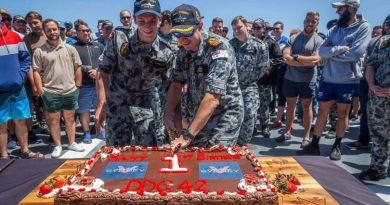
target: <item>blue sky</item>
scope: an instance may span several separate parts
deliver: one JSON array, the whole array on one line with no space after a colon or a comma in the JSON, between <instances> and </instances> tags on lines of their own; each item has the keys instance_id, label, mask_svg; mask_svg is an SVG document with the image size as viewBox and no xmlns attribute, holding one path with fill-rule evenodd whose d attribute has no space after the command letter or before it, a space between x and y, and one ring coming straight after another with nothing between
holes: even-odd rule
<instances>
[{"instance_id":1,"label":"blue sky","mask_svg":"<svg viewBox=\"0 0 390 205\"><path fill-rule=\"evenodd\" d=\"M183 3L195 5L200 11L207 29L211 25L211 21L214 17L218 16L223 18L226 24L230 29L230 23L233 17L241 14L250 20L260 17L265 19L271 23L279 20L285 23L285 34L287 35L292 28L302 28L304 19L306 12L312 10L320 12L321 16L319 30L325 33L327 21L338 17L334 10L330 4L336 0L159 0L163 10L167 9L171 10ZM57 20L72 22L78 18L85 20L95 32L98 19L109 19L113 21L115 25L119 25L119 10L126 9L133 10L133 0L0 0L0 7L6 8L14 15L19 14L24 16L28 11L35 10L41 13L44 18L53 18ZM369 22L372 26L381 24L390 12L390 0L361 0L361 6L359 10Z\"/></svg>"}]
</instances>

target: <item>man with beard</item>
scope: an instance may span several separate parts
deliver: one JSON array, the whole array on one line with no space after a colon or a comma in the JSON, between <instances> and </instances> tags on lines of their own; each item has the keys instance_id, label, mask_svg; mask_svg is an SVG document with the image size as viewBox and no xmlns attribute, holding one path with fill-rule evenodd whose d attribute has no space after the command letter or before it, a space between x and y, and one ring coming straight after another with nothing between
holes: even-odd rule
<instances>
[{"instance_id":1,"label":"man with beard","mask_svg":"<svg viewBox=\"0 0 390 205\"><path fill-rule=\"evenodd\" d=\"M203 24L199 10L195 6L183 4L172 11L173 33L178 39L178 41L182 46L177 53L177 61L172 74L172 80L167 97L167 104L164 117L164 122L169 133L176 133L170 136L176 136L171 142L171 147L175 148L181 145L181 147L194 146L210 147L216 145L232 146L236 144L243 118L244 111L243 100L238 80L235 55L233 49L227 40L221 36L211 33L202 32ZM182 91L182 85L188 82L188 90L192 104L188 106L191 112L195 114L190 123L188 128L182 129L181 113L174 108L180 103Z\"/></svg>"},{"instance_id":2,"label":"man with beard","mask_svg":"<svg viewBox=\"0 0 390 205\"><path fill-rule=\"evenodd\" d=\"M252 137L256 120L257 112L259 105L259 90L257 82L269 69L269 60L268 55L269 55L267 46L261 40L250 35L249 35L246 25L245 27L246 19L242 16L237 16L232 21L232 25L234 37L230 42L235 52L237 68L238 78L243 97L244 105L244 120L240 130L240 133L238 139L237 144L241 146L248 144Z\"/></svg>"},{"instance_id":3,"label":"man with beard","mask_svg":"<svg viewBox=\"0 0 390 205\"><path fill-rule=\"evenodd\" d=\"M49 128L54 141L55 147L51 155L53 158L57 158L62 154L62 150L60 128L60 121L61 113L63 113L66 127L66 131L69 143L68 149L79 152L83 152L84 148L75 142L75 112L78 108L78 99L79 89L82 83L81 62L78 52L74 47L63 42L60 37L59 25L57 21L52 19L46 19L42 25L47 38L47 42L35 51L33 57L34 80L38 96L41 96L48 115Z\"/></svg>"},{"instance_id":4,"label":"man with beard","mask_svg":"<svg viewBox=\"0 0 390 205\"><path fill-rule=\"evenodd\" d=\"M323 41L323 40L316 32L320 17L318 12L308 12L304 21L304 31L294 36L290 37L283 52L284 62L288 65L284 80L283 93L287 100L286 125L285 129L282 135L275 140L278 142L282 142L291 138L291 134L292 126L295 114L295 109L299 95L303 109L304 138L300 147L304 147L309 144L311 123L313 118L312 103L315 94L317 75L317 65L320 60L318 53L318 50Z\"/></svg>"},{"instance_id":5,"label":"man with beard","mask_svg":"<svg viewBox=\"0 0 390 205\"><path fill-rule=\"evenodd\" d=\"M26 22L24 18L25 17L23 17L19 15L15 15L13 18L13 27L15 31L23 35L26 35L27 33L27 27Z\"/></svg>"},{"instance_id":6,"label":"man with beard","mask_svg":"<svg viewBox=\"0 0 390 205\"><path fill-rule=\"evenodd\" d=\"M316 122L312 139L310 145L296 153L300 155L320 155L319 141L327 121L327 117L333 104L336 102L338 118L336 129L336 136L330 156L330 160L340 160L341 156L340 145L343 138L349 122L349 112L354 94L357 90L362 74L359 63L360 59L364 54L370 39L370 26L366 20L358 20L356 14L357 10L360 5L360 0L344 0L332 4L333 7L338 9L336 13L340 15L337 25L329 30L325 41L321 46L319 50L320 57L326 61L323 70L323 81L320 86L318 95L319 107L318 117Z\"/></svg>"},{"instance_id":7,"label":"man with beard","mask_svg":"<svg viewBox=\"0 0 390 205\"><path fill-rule=\"evenodd\" d=\"M261 40L267 44L268 49L269 53L270 67L271 67L270 72L261 77L258 82L260 99L260 104L257 117L259 121L259 126L256 127L257 130L261 132L264 137L270 137L270 133L268 125L270 120L270 107L271 99L270 74L278 72L280 66L283 62L282 53L279 46L275 40L270 36L266 32L266 27L265 23L263 19L256 19L253 23L253 35Z\"/></svg>"},{"instance_id":8,"label":"man with beard","mask_svg":"<svg viewBox=\"0 0 390 205\"><path fill-rule=\"evenodd\" d=\"M216 34L222 36L223 36L223 19L219 17L215 17L212 21L212 31Z\"/></svg>"},{"instance_id":9,"label":"man with beard","mask_svg":"<svg viewBox=\"0 0 390 205\"><path fill-rule=\"evenodd\" d=\"M162 110L156 86L156 82L166 75L167 70L171 67L174 61L174 55L169 44L160 38L157 34L160 21L161 12L159 0L136 0L134 3L134 21L138 26L137 30L129 34L116 30L108 41L99 64L97 87L98 98L99 102L95 114L95 122L97 127L102 127L105 117L105 110L107 113L106 129L107 145L122 146L132 144L143 146L161 146L165 137L160 115ZM132 143L133 133L135 141Z\"/></svg>"}]
</instances>

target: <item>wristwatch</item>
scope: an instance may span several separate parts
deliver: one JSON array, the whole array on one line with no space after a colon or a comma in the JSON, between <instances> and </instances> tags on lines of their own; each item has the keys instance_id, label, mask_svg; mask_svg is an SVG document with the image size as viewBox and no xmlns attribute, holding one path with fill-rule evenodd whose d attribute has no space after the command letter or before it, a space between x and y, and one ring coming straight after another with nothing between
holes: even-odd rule
<instances>
[{"instance_id":1,"label":"wristwatch","mask_svg":"<svg viewBox=\"0 0 390 205\"><path fill-rule=\"evenodd\" d=\"M181 134L185 140L191 140L191 141L196 137L189 132L188 128L186 128L182 130Z\"/></svg>"},{"instance_id":2,"label":"wristwatch","mask_svg":"<svg viewBox=\"0 0 390 205\"><path fill-rule=\"evenodd\" d=\"M298 60L298 56L300 55L295 55L297 54L293 55L293 60L298 61L296 62L300 62Z\"/></svg>"}]
</instances>

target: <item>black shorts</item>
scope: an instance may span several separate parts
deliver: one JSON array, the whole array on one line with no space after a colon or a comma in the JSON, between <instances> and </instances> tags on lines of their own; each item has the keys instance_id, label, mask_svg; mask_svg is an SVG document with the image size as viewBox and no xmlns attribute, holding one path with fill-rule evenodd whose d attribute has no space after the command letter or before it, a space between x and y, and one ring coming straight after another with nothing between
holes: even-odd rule
<instances>
[{"instance_id":1,"label":"black shorts","mask_svg":"<svg viewBox=\"0 0 390 205\"><path fill-rule=\"evenodd\" d=\"M307 99L311 98L315 96L316 84L315 82L295 82L285 79L284 78L283 93L286 98L292 97L296 97L298 96L302 99Z\"/></svg>"}]
</instances>

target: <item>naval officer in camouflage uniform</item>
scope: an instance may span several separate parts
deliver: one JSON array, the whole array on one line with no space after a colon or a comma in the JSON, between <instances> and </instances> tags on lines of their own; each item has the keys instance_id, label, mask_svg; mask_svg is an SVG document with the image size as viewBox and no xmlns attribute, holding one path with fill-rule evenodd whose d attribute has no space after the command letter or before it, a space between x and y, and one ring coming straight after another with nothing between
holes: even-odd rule
<instances>
[{"instance_id":1,"label":"naval officer in camouflage uniform","mask_svg":"<svg viewBox=\"0 0 390 205\"><path fill-rule=\"evenodd\" d=\"M161 79L172 65L174 56L169 44L162 40L157 35L160 13L160 6L158 1L154 0L136 0L134 6L135 21L138 25L138 29L131 33L127 34L119 30L115 31L111 40L107 44L100 63L98 85L99 104L96 113L95 119L99 123L104 122L104 113L102 113L106 102L107 120L107 129L108 133L107 144L111 145L120 146L131 143L137 145L149 146L162 145L162 139L158 137L163 135L158 119L162 109L160 104L156 82ZM133 133L135 142L131 142Z\"/></svg>"},{"instance_id":2,"label":"naval officer in camouflage uniform","mask_svg":"<svg viewBox=\"0 0 390 205\"><path fill-rule=\"evenodd\" d=\"M245 25L248 21L242 16L238 16L233 19L231 24L233 29L234 37L230 42L235 52L238 77L239 82L242 93L245 110L244 115L244 120L240 130L240 132L237 144L241 146L249 143L252 137L256 120L257 112L260 103L259 94L259 90L257 82L265 73L269 71L269 59L267 46L259 39L250 35Z\"/></svg>"},{"instance_id":3,"label":"naval officer in camouflage uniform","mask_svg":"<svg viewBox=\"0 0 390 205\"><path fill-rule=\"evenodd\" d=\"M176 36L181 47L177 54L176 64L172 74L172 81L168 92L167 105L165 112L164 119L165 126L169 133L175 132L178 137L171 141L171 146L175 148L180 143L182 147L191 146L207 146L220 145L231 146L236 144L243 118L244 109L242 96L238 81L238 77L236 69L236 62L233 49L226 39L217 35L210 33L202 32L203 25L199 11L193 6L183 4L172 11L173 33ZM188 129L182 129L181 118L181 113L174 110L181 100L182 86L183 83L188 83L188 89L192 104L189 109L195 114Z\"/></svg>"},{"instance_id":4,"label":"naval officer in camouflage uniform","mask_svg":"<svg viewBox=\"0 0 390 205\"><path fill-rule=\"evenodd\" d=\"M363 171L359 176L362 180L375 180L375 181L386 178L388 172L390 155L390 77L390 14L386 19L383 25L383 32L385 35L380 38L378 45L368 59L366 73L366 78L370 89L368 105L367 109L369 130L372 142L371 153L371 163L370 167L367 171Z\"/></svg>"}]
</instances>

